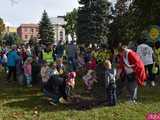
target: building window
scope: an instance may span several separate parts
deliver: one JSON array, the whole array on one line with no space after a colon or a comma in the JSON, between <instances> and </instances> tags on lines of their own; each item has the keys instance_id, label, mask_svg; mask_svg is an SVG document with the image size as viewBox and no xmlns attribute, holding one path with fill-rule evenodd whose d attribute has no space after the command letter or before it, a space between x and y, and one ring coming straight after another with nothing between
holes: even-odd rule
<instances>
[{"instance_id":1,"label":"building window","mask_svg":"<svg viewBox=\"0 0 160 120\"><path fill-rule=\"evenodd\" d=\"M63 40L63 31L60 31L60 40Z\"/></svg>"},{"instance_id":2,"label":"building window","mask_svg":"<svg viewBox=\"0 0 160 120\"><path fill-rule=\"evenodd\" d=\"M28 29L26 28L24 28L24 30L26 33Z\"/></svg>"},{"instance_id":3,"label":"building window","mask_svg":"<svg viewBox=\"0 0 160 120\"><path fill-rule=\"evenodd\" d=\"M32 34L34 31L33 27L31 30Z\"/></svg>"},{"instance_id":4,"label":"building window","mask_svg":"<svg viewBox=\"0 0 160 120\"><path fill-rule=\"evenodd\" d=\"M64 32L60 31L60 37L63 37L63 33Z\"/></svg>"},{"instance_id":5,"label":"building window","mask_svg":"<svg viewBox=\"0 0 160 120\"><path fill-rule=\"evenodd\" d=\"M33 39L34 38L32 34L30 37L30 39Z\"/></svg>"},{"instance_id":6,"label":"building window","mask_svg":"<svg viewBox=\"0 0 160 120\"><path fill-rule=\"evenodd\" d=\"M25 35L25 39L28 39L28 37L29 36Z\"/></svg>"},{"instance_id":7,"label":"building window","mask_svg":"<svg viewBox=\"0 0 160 120\"><path fill-rule=\"evenodd\" d=\"M63 37L60 37L60 40L63 40Z\"/></svg>"}]
</instances>

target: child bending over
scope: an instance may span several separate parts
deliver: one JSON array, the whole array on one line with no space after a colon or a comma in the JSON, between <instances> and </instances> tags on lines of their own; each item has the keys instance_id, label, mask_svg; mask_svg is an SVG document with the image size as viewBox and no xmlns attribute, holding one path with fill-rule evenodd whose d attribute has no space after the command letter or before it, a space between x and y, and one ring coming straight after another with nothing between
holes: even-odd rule
<instances>
[{"instance_id":1,"label":"child bending over","mask_svg":"<svg viewBox=\"0 0 160 120\"><path fill-rule=\"evenodd\" d=\"M83 78L85 85L88 91L90 91L92 88L94 82L98 82L96 80L96 61L94 57L93 56L89 62L88 61L86 68L87 66L87 73Z\"/></svg>"}]
</instances>

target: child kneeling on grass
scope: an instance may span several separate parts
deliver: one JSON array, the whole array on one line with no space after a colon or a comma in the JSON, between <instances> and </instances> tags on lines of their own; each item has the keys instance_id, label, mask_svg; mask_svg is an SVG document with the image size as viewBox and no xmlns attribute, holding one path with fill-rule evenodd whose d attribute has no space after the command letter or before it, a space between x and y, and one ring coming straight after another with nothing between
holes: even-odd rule
<instances>
[{"instance_id":1,"label":"child kneeling on grass","mask_svg":"<svg viewBox=\"0 0 160 120\"><path fill-rule=\"evenodd\" d=\"M52 66L44 68L42 67L41 73L42 77L42 83L44 83L43 89L44 95L50 98L49 101L50 104L55 105L59 103L59 102L62 103L67 103L67 99L70 94L71 87L74 87L75 83L74 79L76 76L76 75L72 73L68 74L67 79L66 78L61 76L62 75L58 72L57 68L57 64L55 62ZM43 75L45 79L45 82L43 81ZM49 75L44 75L47 74Z\"/></svg>"},{"instance_id":2,"label":"child kneeling on grass","mask_svg":"<svg viewBox=\"0 0 160 120\"><path fill-rule=\"evenodd\" d=\"M53 105L54 105L58 104L61 99L62 102L62 98L64 103L66 97L65 90L65 80L61 77L58 75L53 75L48 81L44 89L43 90L43 91L45 95L46 96L50 98L50 99L49 103Z\"/></svg>"},{"instance_id":3,"label":"child kneeling on grass","mask_svg":"<svg viewBox=\"0 0 160 120\"><path fill-rule=\"evenodd\" d=\"M107 97L107 102L109 106L115 106L117 102L116 89L116 69L112 68L112 65L110 61L108 60L106 60L104 64L105 68L105 82L106 86L105 84Z\"/></svg>"},{"instance_id":4,"label":"child kneeling on grass","mask_svg":"<svg viewBox=\"0 0 160 120\"><path fill-rule=\"evenodd\" d=\"M52 64L52 62L49 66L48 64L45 60L43 63L43 65L41 69L42 86L43 92L46 97L49 97L49 100L52 100L49 102L53 104L52 101L54 101L54 104L58 103L58 100L54 100L56 99L53 94L54 89L52 85L52 76L57 75L58 75L58 70L57 72L56 64Z\"/></svg>"}]
</instances>

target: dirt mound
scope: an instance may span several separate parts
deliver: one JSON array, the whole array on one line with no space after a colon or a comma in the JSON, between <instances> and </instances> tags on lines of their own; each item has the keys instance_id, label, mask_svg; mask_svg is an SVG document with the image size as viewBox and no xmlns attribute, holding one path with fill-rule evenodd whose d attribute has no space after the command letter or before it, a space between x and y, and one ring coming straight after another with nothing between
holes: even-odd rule
<instances>
[{"instance_id":1,"label":"dirt mound","mask_svg":"<svg viewBox=\"0 0 160 120\"><path fill-rule=\"evenodd\" d=\"M92 108L101 106L105 105L105 100L95 99L90 99L82 98L82 97L78 95L79 96L76 95L74 96L73 96L69 98L69 103L67 104L71 107L73 107L78 110L83 110L92 109Z\"/></svg>"}]
</instances>

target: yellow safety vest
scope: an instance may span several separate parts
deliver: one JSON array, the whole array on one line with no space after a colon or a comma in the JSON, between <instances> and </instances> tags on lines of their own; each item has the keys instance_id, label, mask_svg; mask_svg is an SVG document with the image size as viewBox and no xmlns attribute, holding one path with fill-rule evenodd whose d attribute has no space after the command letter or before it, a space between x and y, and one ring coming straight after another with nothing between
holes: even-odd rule
<instances>
[{"instance_id":1,"label":"yellow safety vest","mask_svg":"<svg viewBox=\"0 0 160 120\"><path fill-rule=\"evenodd\" d=\"M53 61L53 55L52 57L53 53L52 51L48 52L43 52L43 60L44 60L48 63L54 62Z\"/></svg>"},{"instance_id":2,"label":"yellow safety vest","mask_svg":"<svg viewBox=\"0 0 160 120\"><path fill-rule=\"evenodd\" d=\"M155 48L155 52L156 62L158 64L160 64L160 48L156 49Z\"/></svg>"}]
</instances>

